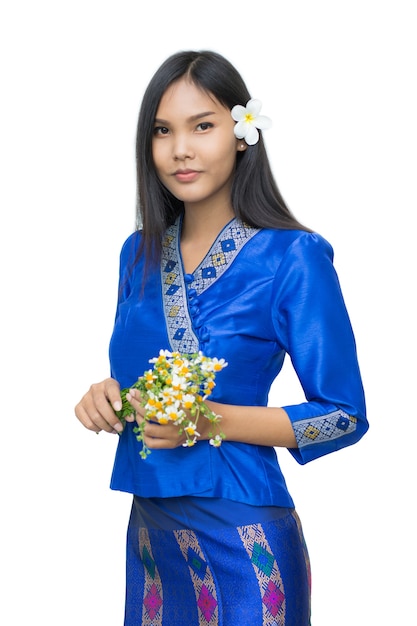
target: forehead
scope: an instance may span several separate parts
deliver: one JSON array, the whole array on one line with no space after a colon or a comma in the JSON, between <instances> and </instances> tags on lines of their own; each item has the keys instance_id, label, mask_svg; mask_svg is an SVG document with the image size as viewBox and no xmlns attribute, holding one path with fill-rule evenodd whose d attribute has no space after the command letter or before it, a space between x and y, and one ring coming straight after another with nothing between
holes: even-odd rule
<instances>
[{"instance_id":1,"label":"forehead","mask_svg":"<svg viewBox=\"0 0 417 626\"><path fill-rule=\"evenodd\" d=\"M170 111L176 115L180 113L186 117L202 111L223 112L229 110L223 105L222 105L212 93L206 91L186 78L181 78L173 83L167 88L162 97L159 104L156 117L168 117Z\"/></svg>"}]
</instances>

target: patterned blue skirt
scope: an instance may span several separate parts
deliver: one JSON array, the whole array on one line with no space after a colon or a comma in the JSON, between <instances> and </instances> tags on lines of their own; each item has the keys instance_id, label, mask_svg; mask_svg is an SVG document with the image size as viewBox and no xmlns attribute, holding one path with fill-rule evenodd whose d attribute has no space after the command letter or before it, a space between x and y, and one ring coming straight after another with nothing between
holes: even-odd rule
<instances>
[{"instance_id":1,"label":"patterned blue skirt","mask_svg":"<svg viewBox=\"0 0 417 626\"><path fill-rule=\"evenodd\" d=\"M125 626L308 626L310 622L310 570L308 556L299 519L294 510L276 507L255 507L224 499L194 497L145 499L134 496L127 537L127 561Z\"/></svg>"}]
</instances>

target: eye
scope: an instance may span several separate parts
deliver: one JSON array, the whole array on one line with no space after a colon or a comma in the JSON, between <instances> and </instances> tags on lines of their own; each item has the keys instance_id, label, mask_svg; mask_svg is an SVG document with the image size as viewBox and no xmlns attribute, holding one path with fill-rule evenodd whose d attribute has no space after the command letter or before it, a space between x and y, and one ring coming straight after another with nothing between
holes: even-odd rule
<instances>
[{"instance_id":1,"label":"eye","mask_svg":"<svg viewBox=\"0 0 417 626\"><path fill-rule=\"evenodd\" d=\"M209 129L214 127L214 125L212 123L208 122L202 122L197 126L197 130L205 131Z\"/></svg>"},{"instance_id":2,"label":"eye","mask_svg":"<svg viewBox=\"0 0 417 626\"><path fill-rule=\"evenodd\" d=\"M166 127L160 126L158 127L154 127L153 133L155 134L153 135L166 135L169 133L169 129Z\"/></svg>"}]
</instances>

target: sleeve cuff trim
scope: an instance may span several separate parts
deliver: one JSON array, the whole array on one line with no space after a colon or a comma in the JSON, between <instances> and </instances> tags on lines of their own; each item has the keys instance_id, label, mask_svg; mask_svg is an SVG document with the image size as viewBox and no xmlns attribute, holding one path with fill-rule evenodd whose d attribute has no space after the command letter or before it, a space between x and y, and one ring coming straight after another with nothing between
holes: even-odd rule
<instances>
[{"instance_id":1,"label":"sleeve cuff trim","mask_svg":"<svg viewBox=\"0 0 417 626\"><path fill-rule=\"evenodd\" d=\"M331 441L350 434L356 430L357 420L356 418L339 409L323 416L315 417L293 422L293 427L298 446L300 448Z\"/></svg>"}]
</instances>

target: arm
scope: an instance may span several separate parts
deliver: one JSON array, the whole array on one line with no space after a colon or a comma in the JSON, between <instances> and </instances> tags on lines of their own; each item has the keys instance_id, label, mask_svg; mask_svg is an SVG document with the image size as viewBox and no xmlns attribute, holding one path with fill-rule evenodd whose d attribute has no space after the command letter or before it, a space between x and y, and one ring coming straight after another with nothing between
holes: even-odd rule
<instances>
[{"instance_id":1,"label":"arm","mask_svg":"<svg viewBox=\"0 0 417 626\"><path fill-rule=\"evenodd\" d=\"M220 428L225 435L226 441L236 441L256 445L287 447L291 448L297 445L292 425L285 411L280 408L228 405L206 400L206 405L215 413L222 416ZM147 422L144 433L146 445L151 449L174 448L184 444L185 436L179 434L179 427L172 424L163 425ZM137 412L137 421L142 422L144 414L144 410L140 402L140 396L138 390L131 390L127 398ZM199 439L208 440L211 436L212 424L204 417L200 417L197 429L200 434Z\"/></svg>"},{"instance_id":2,"label":"arm","mask_svg":"<svg viewBox=\"0 0 417 626\"><path fill-rule=\"evenodd\" d=\"M291 455L301 464L355 443L364 435L368 428L364 394L357 356L355 340L336 272L333 265L333 249L323 238L315 234L306 234L296 240L288 250L277 273L275 283L274 321L278 338L289 355L305 394L306 403L283 407L291 421L297 442L297 448L290 448Z\"/></svg>"},{"instance_id":3,"label":"arm","mask_svg":"<svg viewBox=\"0 0 417 626\"><path fill-rule=\"evenodd\" d=\"M297 446L291 422L285 410L281 408L228 405L206 401L207 406L214 412L222 416L221 429L224 433L227 441L236 441L255 445L292 448ZM204 428L204 435L206 439L210 424Z\"/></svg>"}]
</instances>

